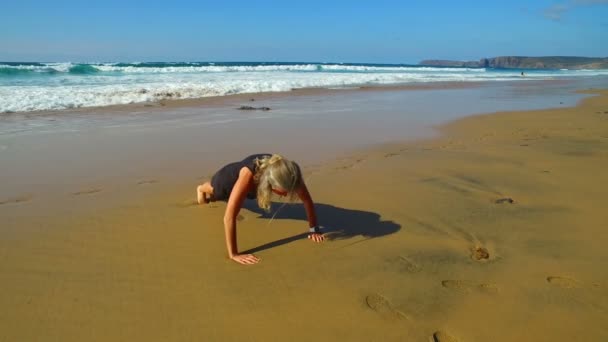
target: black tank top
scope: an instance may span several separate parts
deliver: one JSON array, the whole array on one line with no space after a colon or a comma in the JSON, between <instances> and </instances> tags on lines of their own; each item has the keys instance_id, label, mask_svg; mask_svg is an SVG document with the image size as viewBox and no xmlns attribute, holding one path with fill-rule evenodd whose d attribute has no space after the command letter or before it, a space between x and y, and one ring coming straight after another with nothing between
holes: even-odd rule
<instances>
[{"instance_id":1,"label":"black tank top","mask_svg":"<svg viewBox=\"0 0 608 342\"><path fill-rule=\"evenodd\" d=\"M243 167L247 167L255 176L256 168L256 159L260 159L271 156L271 154L253 154L240 161L228 164L223 167L215 173L211 180L211 184L214 192L213 196L215 200L227 201L239 176L240 171ZM247 193L247 198L252 199L256 199L256 188Z\"/></svg>"}]
</instances>

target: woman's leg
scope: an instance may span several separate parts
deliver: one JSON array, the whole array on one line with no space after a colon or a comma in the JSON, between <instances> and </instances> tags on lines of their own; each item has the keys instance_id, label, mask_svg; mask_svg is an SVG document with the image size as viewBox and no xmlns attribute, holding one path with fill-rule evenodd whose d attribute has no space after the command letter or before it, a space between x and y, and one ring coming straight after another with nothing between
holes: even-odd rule
<instances>
[{"instance_id":1,"label":"woman's leg","mask_svg":"<svg viewBox=\"0 0 608 342\"><path fill-rule=\"evenodd\" d=\"M205 203L206 204L213 200L213 188L210 183L211 182L206 182L203 184L198 186L197 189L197 201L200 205L201 204Z\"/></svg>"}]
</instances>

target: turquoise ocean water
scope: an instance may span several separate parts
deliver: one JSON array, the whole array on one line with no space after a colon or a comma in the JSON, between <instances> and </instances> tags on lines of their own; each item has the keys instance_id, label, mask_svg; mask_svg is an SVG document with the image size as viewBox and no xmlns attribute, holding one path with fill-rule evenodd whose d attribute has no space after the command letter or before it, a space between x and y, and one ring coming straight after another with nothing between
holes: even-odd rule
<instances>
[{"instance_id":1,"label":"turquoise ocean water","mask_svg":"<svg viewBox=\"0 0 608 342\"><path fill-rule=\"evenodd\" d=\"M608 78L608 70L534 70L475 68L445 68L398 64L314 63L254 62L215 63L211 62L171 63L48 63L0 62L0 113L5 113L101 106L158 101L168 99L180 99L262 92L284 92L299 88L345 88L374 85L391 85L442 82L499 82L568 79Z\"/></svg>"}]
</instances>

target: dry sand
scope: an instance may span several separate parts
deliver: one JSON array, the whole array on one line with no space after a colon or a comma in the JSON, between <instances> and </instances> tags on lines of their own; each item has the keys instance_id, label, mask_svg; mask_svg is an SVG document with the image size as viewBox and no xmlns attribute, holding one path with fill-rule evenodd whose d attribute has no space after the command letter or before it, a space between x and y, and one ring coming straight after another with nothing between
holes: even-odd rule
<instances>
[{"instance_id":1,"label":"dry sand","mask_svg":"<svg viewBox=\"0 0 608 342\"><path fill-rule=\"evenodd\" d=\"M248 203L239 216L239 248L263 258L257 266L241 266L226 259L222 225L224 204L193 205L194 188L199 178L169 183L146 177L132 184L102 183L86 188L68 188L51 201L37 201L36 188L20 196L0 199L2 234L0 241L0 341L271 341L294 340L337 341L608 341L608 209L608 91L600 91L601 96L587 98L578 107L525 112L501 113L471 117L444 126L441 139L382 146L328 164L304 165L308 184L317 205L320 222L328 228L330 241L317 245L300 235L307 228L303 209L298 205L285 205L272 221Z\"/></svg>"}]
</instances>

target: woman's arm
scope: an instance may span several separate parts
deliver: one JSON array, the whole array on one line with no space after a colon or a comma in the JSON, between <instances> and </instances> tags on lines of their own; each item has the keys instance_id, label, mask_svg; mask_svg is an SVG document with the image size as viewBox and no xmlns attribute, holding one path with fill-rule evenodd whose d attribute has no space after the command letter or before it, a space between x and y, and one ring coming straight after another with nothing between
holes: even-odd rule
<instances>
[{"instance_id":1,"label":"woman's arm","mask_svg":"<svg viewBox=\"0 0 608 342\"><path fill-rule=\"evenodd\" d=\"M301 188L298 188L297 193L304 205L308 220L309 226L311 228L318 227L316 212L314 207L314 203L308 190L304 182L302 182ZM311 233L308 237L316 242L320 242L324 240L323 234L319 233Z\"/></svg>"},{"instance_id":2,"label":"woman's arm","mask_svg":"<svg viewBox=\"0 0 608 342\"><path fill-rule=\"evenodd\" d=\"M254 264L258 262L258 258L251 254L239 254L237 244L236 219L248 191L253 181L253 173L247 168L245 167L240 170L239 176L231 192L227 205L224 217L225 237L227 246L228 256L233 260L242 264Z\"/></svg>"}]
</instances>

